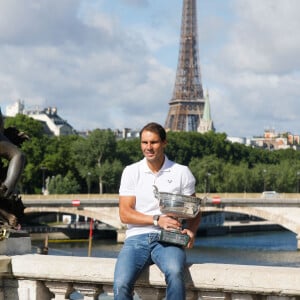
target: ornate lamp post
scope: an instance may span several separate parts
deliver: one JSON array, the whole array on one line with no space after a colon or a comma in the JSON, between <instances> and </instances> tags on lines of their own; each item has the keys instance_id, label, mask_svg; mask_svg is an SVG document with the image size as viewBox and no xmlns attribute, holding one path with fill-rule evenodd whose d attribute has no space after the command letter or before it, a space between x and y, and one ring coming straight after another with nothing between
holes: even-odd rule
<instances>
[{"instance_id":1,"label":"ornate lamp post","mask_svg":"<svg viewBox=\"0 0 300 300\"><path fill-rule=\"evenodd\" d=\"M211 175L211 173L207 172L206 177L206 184L205 191L206 193L210 193L210 178L209 178Z\"/></svg>"},{"instance_id":2,"label":"ornate lamp post","mask_svg":"<svg viewBox=\"0 0 300 300\"><path fill-rule=\"evenodd\" d=\"M88 194L90 194L91 184L91 172L88 172L87 175L87 182L88 190Z\"/></svg>"},{"instance_id":3,"label":"ornate lamp post","mask_svg":"<svg viewBox=\"0 0 300 300\"><path fill-rule=\"evenodd\" d=\"M267 171L265 168L263 171L263 176L264 184L263 191L266 191L266 175Z\"/></svg>"},{"instance_id":4,"label":"ornate lamp post","mask_svg":"<svg viewBox=\"0 0 300 300\"><path fill-rule=\"evenodd\" d=\"M299 184L300 176L300 171L296 171L298 172L296 173L297 175L297 179L296 177L297 183L297 189L296 190L298 194L299 192L299 186L300 182Z\"/></svg>"},{"instance_id":5,"label":"ornate lamp post","mask_svg":"<svg viewBox=\"0 0 300 300\"><path fill-rule=\"evenodd\" d=\"M48 169L44 166L40 166L42 167L40 168L42 171L42 194L46 193L45 192L45 171Z\"/></svg>"}]
</instances>

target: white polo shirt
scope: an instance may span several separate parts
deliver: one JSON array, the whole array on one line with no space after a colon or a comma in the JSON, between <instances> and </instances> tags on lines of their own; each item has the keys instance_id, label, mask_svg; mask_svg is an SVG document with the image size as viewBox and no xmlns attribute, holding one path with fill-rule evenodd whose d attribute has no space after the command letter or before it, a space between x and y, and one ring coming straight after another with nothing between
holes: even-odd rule
<instances>
[{"instance_id":1,"label":"white polo shirt","mask_svg":"<svg viewBox=\"0 0 300 300\"><path fill-rule=\"evenodd\" d=\"M153 190L154 190L153 185L157 186L159 192L164 192L187 195L189 196L195 193L195 179L188 167L171 161L165 156L165 160L161 169L158 173L154 174L147 165L146 158L138 162L125 167L122 175L119 193L120 196L136 196L136 205L135 209L140 212L149 215L161 214L158 200L155 198ZM134 235L159 231L159 229L153 225L146 226L131 224L127 224L126 238Z\"/></svg>"}]
</instances>

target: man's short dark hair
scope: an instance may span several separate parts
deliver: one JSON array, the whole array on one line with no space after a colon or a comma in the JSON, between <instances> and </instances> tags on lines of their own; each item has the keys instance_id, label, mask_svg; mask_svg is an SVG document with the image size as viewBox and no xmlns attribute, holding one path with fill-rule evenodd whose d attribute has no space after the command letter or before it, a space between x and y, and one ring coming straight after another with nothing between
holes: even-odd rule
<instances>
[{"instance_id":1,"label":"man's short dark hair","mask_svg":"<svg viewBox=\"0 0 300 300\"><path fill-rule=\"evenodd\" d=\"M154 122L150 122L152 123L149 123L142 128L140 132L140 138L142 135L143 131L149 131L158 134L162 142L166 140L166 132L164 128L159 124Z\"/></svg>"}]
</instances>

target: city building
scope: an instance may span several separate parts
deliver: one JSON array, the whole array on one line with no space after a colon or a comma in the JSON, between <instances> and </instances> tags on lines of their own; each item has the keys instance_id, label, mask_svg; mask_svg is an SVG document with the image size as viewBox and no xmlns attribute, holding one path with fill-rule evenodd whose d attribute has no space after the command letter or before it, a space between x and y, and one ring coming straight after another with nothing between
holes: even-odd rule
<instances>
[{"instance_id":1,"label":"city building","mask_svg":"<svg viewBox=\"0 0 300 300\"><path fill-rule=\"evenodd\" d=\"M42 109L38 108L32 109L25 109L24 101L19 100L13 104L6 107L6 116L10 117L14 117L18 114L26 115L38 121L42 122L46 134L58 136L65 135L75 134L77 132L73 128L67 121L63 119L58 115L56 107L50 107Z\"/></svg>"},{"instance_id":2,"label":"city building","mask_svg":"<svg viewBox=\"0 0 300 300\"><path fill-rule=\"evenodd\" d=\"M299 146L299 135L294 135L288 132L282 133L277 133L274 129L270 129L269 128L264 130L264 134L259 137L246 138L234 137L227 137L227 139L233 143L239 143L247 145L253 147L262 148L268 150L274 150L287 149L291 148L297 150L298 150Z\"/></svg>"},{"instance_id":3,"label":"city building","mask_svg":"<svg viewBox=\"0 0 300 300\"><path fill-rule=\"evenodd\" d=\"M139 138L139 131L137 130L133 130L129 128L123 128L125 129L121 130L118 129L114 131L115 135L117 139L128 139Z\"/></svg>"}]
</instances>

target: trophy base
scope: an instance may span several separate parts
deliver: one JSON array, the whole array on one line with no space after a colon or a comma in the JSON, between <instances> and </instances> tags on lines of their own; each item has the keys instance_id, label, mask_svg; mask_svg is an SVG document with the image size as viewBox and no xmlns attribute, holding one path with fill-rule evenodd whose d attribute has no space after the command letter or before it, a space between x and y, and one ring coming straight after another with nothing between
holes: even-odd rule
<instances>
[{"instance_id":1,"label":"trophy base","mask_svg":"<svg viewBox=\"0 0 300 300\"><path fill-rule=\"evenodd\" d=\"M175 231L173 231L161 230L160 235L160 241L162 242L169 243L186 247L190 239L190 238L187 234L183 234L179 232Z\"/></svg>"}]
</instances>

